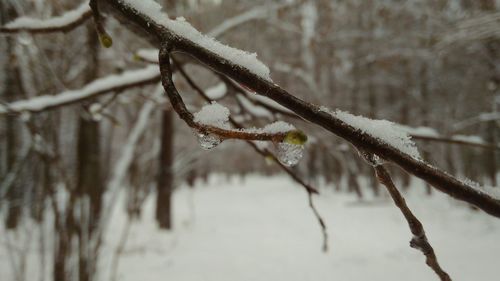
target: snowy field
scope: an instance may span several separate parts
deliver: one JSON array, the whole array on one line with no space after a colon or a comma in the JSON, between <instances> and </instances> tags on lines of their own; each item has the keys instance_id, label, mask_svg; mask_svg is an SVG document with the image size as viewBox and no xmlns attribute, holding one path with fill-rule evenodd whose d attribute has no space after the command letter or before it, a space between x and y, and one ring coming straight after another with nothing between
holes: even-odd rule
<instances>
[{"instance_id":1,"label":"snowy field","mask_svg":"<svg viewBox=\"0 0 500 281\"><path fill-rule=\"evenodd\" d=\"M330 250L327 254L321 251L321 232L308 206L305 192L285 177L266 178L257 176L250 176L243 181L238 178L227 180L221 177L212 177L207 185L199 185L192 189L182 187L174 194L175 230L171 232L158 232L153 219L153 200L148 200L142 219L131 225L127 241L118 262L116 280L234 281L269 280L286 280L290 281L325 280L438 280L425 264L422 254L407 245L411 237L406 223L388 198L359 202L353 195L333 193L324 186L321 196L316 198L316 203L328 226ZM430 240L444 269L456 280L500 280L500 220L475 212L439 194L427 199L422 188L415 186L407 197L410 205L425 226ZM113 255L121 239L126 220L121 210L116 209L106 240L100 267L100 280L111 280L114 259ZM0 253L0 280L13 280L4 246ZM30 280L37 280L35 270L31 267Z\"/></svg>"}]
</instances>

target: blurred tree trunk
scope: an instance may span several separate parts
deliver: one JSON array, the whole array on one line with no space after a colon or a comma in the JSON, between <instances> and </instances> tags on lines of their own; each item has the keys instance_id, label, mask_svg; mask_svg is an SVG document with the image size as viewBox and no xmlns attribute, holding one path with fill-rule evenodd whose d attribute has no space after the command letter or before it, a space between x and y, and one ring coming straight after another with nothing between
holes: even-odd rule
<instances>
[{"instance_id":1,"label":"blurred tree trunk","mask_svg":"<svg viewBox=\"0 0 500 281\"><path fill-rule=\"evenodd\" d=\"M486 42L485 46L487 50L489 70L490 72L490 79L489 83L493 86L488 97L492 104L491 111L493 112L497 112L497 108L495 100L496 95L499 93L500 81L500 74L498 68L500 61L499 51L500 45L500 40L496 39L491 39ZM498 168L497 165L497 160L495 150L489 151L484 150L483 155L487 180L489 185L493 186L497 186L497 181L496 176ZM496 121L490 121L485 124L485 141L492 143L497 143L498 126ZM481 10L492 12L495 12L495 0L479 0Z\"/></svg>"},{"instance_id":2,"label":"blurred tree trunk","mask_svg":"<svg viewBox=\"0 0 500 281\"><path fill-rule=\"evenodd\" d=\"M174 142L174 116L172 108L162 112L162 124L161 143L158 180L157 185L156 218L158 224L161 229L172 229L172 221L171 198L173 190L173 185L174 181L173 176L173 170Z\"/></svg>"},{"instance_id":3,"label":"blurred tree trunk","mask_svg":"<svg viewBox=\"0 0 500 281\"><path fill-rule=\"evenodd\" d=\"M419 73L419 80L420 106L420 117L422 121L421 125L425 127L429 126L429 108L431 105L429 99L429 67L427 62L422 62ZM423 159L430 162L430 154L427 145L425 145L422 154ZM428 195L432 195L432 187L426 183L426 190Z\"/></svg>"},{"instance_id":4,"label":"blurred tree trunk","mask_svg":"<svg viewBox=\"0 0 500 281\"><path fill-rule=\"evenodd\" d=\"M5 38L7 62L5 65L5 80L0 83L5 83L3 93L0 93L1 98L8 102L19 98L23 96L24 90L21 84L20 71L15 52L15 38ZM5 166L5 174L9 173L16 163L18 156L22 138L20 128L19 120L14 116L5 116L5 132L6 136L4 145L5 153L0 153L6 158L2 159ZM16 228L21 217L22 207L21 203L23 191L23 186L16 179L11 185L6 195L7 205L7 213L5 217L5 225L7 229L12 229ZM17 17L17 12L13 6L2 2L0 5L0 21L2 25L11 20Z\"/></svg>"},{"instance_id":5,"label":"blurred tree trunk","mask_svg":"<svg viewBox=\"0 0 500 281\"><path fill-rule=\"evenodd\" d=\"M159 159L159 170L157 184L156 213L156 219L160 229L172 229L172 209L171 198L173 190L174 179L173 175L174 139L174 115L171 108L162 111L161 138L161 145ZM164 6L169 14L174 14L178 4L177 0L164 0Z\"/></svg>"},{"instance_id":6,"label":"blurred tree trunk","mask_svg":"<svg viewBox=\"0 0 500 281\"><path fill-rule=\"evenodd\" d=\"M102 199L104 187L101 171L101 157L99 123L92 119L93 118L84 112L79 119L77 147L77 160L78 162L76 194L80 201L80 215L78 226L79 281L90 281L94 273L97 256L93 257L90 245L92 239L99 239L93 235L100 219ZM87 27L87 33L88 63L85 78L85 84L89 83L98 77L99 63L99 52L100 44L94 26L90 24Z\"/></svg>"}]
</instances>

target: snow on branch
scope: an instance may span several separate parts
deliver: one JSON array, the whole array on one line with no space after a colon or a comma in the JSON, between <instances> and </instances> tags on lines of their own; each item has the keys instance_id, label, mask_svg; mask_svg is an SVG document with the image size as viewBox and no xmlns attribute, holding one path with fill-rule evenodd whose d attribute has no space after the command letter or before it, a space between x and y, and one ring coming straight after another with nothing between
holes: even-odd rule
<instances>
[{"instance_id":1,"label":"snow on branch","mask_svg":"<svg viewBox=\"0 0 500 281\"><path fill-rule=\"evenodd\" d=\"M220 104L214 103L204 106L202 110L193 115L192 113L188 111L184 102L181 96L178 92L172 80L172 68L170 64L170 48L166 45L160 49L159 55L161 78L163 86L174 109L181 119L189 126L194 129L197 133L203 148L208 149L213 148L226 139L233 139L266 141L270 141L276 143L289 143L293 145L303 145L307 140L307 136L302 132L297 130L292 126L274 126L272 124L263 129L231 129L229 123L229 110Z\"/></svg>"},{"instance_id":2,"label":"snow on branch","mask_svg":"<svg viewBox=\"0 0 500 281\"><path fill-rule=\"evenodd\" d=\"M145 15L153 22L165 28L172 33L171 36L184 39L211 52L235 65L245 69L267 81L271 81L269 68L257 58L257 54L253 53L249 53L235 48L230 47L219 42L210 36L204 35L197 30L182 17L172 20L162 11L162 6L151 0L117 0L118 2L126 5L133 10L138 15Z\"/></svg>"},{"instance_id":3,"label":"snow on branch","mask_svg":"<svg viewBox=\"0 0 500 281\"><path fill-rule=\"evenodd\" d=\"M38 112L51 109L70 104L73 104L111 92L125 90L133 87L137 87L158 82L160 78L159 72L156 66L149 66L142 69L127 71L121 74L113 75L98 79L77 90L69 90L56 95L44 95L25 100L16 101L8 104L0 104L0 115L9 113L18 114L25 112Z\"/></svg>"},{"instance_id":4,"label":"snow on branch","mask_svg":"<svg viewBox=\"0 0 500 281\"><path fill-rule=\"evenodd\" d=\"M284 164L280 160L278 157L268 150L260 148L257 144L251 141L246 141L246 143L254 149L258 154L267 159L272 158L284 172L290 176L291 178L305 189L308 195L309 205L320 226L322 231L323 241L322 249L326 252L328 249L328 235L326 223L315 206L313 199L313 195L319 193L318 190L300 178L297 174ZM182 66L173 59L173 61L179 72L193 89L207 102L212 102L212 101L205 91L202 90L185 71ZM267 126L267 130L274 130L278 127L287 127L287 125L278 122ZM229 122L237 128L242 128L244 127L228 115Z\"/></svg>"},{"instance_id":5,"label":"snow on branch","mask_svg":"<svg viewBox=\"0 0 500 281\"><path fill-rule=\"evenodd\" d=\"M410 135L399 127L395 123L385 120L373 120L362 116L358 116L339 110L333 111L325 107L321 107L320 110L326 112L337 118L353 128L380 140L407 155L417 160L421 160L420 154L415 144L411 139Z\"/></svg>"},{"instance_id":6,"label":"snow on branch","mask_svg":"<svg viewBox=\"0 0 500 281\"><path fill-rule=\"evenodd\" d=\"M0 32L5 33L27 32L32 33L41 33L60 32L58 31L66 32L75 28L90 18L92 14L87 1L85 1L75 9L56 17L45 19L40 19L28 17L20 17L0 28Z\"/></svg>"},{"instance_id":7,"label":"snow on branch","mask_svg":"<svg viewBox=\"0 0 500 281\"><path fill-rule=\"evenodd\" d=\"M231 18L225 20L214 28L207 32L207 36L215 38L219 37L230 30L235 28L248 22L255 20L264 19L277 10L283 8L296 4L297 3L291 2L286 2L282 4L277 4L269 6L268 4L256 7L235 16ZM158 63L158 49L141 49L136 52L136 56L140 59L152 63Z\"/></svg>"},{"instance_id":8,"label":"snow on branch","mask_svg":"<svg viewBox=\"0 0 500 281\"><path fill-rule=\"evenodd\" d=\"M406 171L420 178L439 190L458 200L467 202L479 208L489 214L500 218L500 201L493 198L484 193L478 192L475 188L460 181L456 178L437 168L405 153L373 136L363 133L359 130L347 124L334 115L320 110L318 106L302 100L290 94L286 90L271 82L268 73L268 69L265 65L261 68L267 71L260 72L254 67L264 65L251 56L249 61L234 59L225 53L226 47L217 48L222 44L209 44L212 40L205 41L199 32L190 33L195 29L182 21L172 21L165 17L161 19L156 15L148 15L146 11L139 10L135 5L138 1L128 0L108 0L103 2L108 6L106 10L127 26L140 35L145 36L159 47L169 44L172 49L166 52L173 51L182 52L192 56L216 71L225 75L255 92L271 99L294 112L303 119L318 125L349 142L359 148L398 165ZM169 60L169 55L160 57L161 64ZM169 87L170 82L163 85ZM188 27L183 29L178 26Z\"/></svg>"}]
</instances>

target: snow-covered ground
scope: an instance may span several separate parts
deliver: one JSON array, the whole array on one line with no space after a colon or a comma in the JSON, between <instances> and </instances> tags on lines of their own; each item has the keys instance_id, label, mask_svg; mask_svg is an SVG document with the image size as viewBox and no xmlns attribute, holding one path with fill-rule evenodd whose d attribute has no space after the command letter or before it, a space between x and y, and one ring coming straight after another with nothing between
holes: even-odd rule
<instances>
[{"instance_id":1,"label":"snow-covered ground","mask_svg":"<svg viewBox=\"0 0 500 281\"><path fill-rule=\"evenodd\" d=\"M376 204L360 203L351 195L338 194L324 190L316 200L319 209L328 224L330 251L326 254L321 251L321 232L308 206L305 192L285 177L266 178L253 176L243 181L236 178L227 182L221 177L213 177L207 186L198 186L193 190L184 188L175 193L175 230L170 233L158 232L152 220L152 202L148 202L143 220L132 227L126 249L120 261L119 280L171 280L182 281L215 280L219 281L282 280L296 281L320 280L437 280L436 276L426 266L421 253L409 247L410 234L405 221L389 200L379 200ZM425 225L429 237L443 266L455 280L500 280L500 221L478 212L473 212L440 195L429 198L423 195L423 188L415 187L409 199L409 204ZM124 219L118 219L113 228L119 229Z\"/></svg>"},{"instance_id":2,"label":"snow-covered ground","mask_svg":"<svg viewBox=\"0 0 500 281\"><path fill-rule=\"evenodd\" d=\"M405 221L390 200L378 199L359 202L353 195L333 193L325 187L315 201L328 226L330 250L327 254L321 251L321 232L309 208L305 192L285 177L271 177L251 176L243 180L235 178L212 177L208 184L199 184L193 189L181 188L175 193L174 202L175 230L171 232L159 232L153 220L153 200L148 200L141 220L132 224L124 250L119 260L117 280L162 280L191 281L212 280L216 281L285 280L289 281L326 280L416 280L438 280L432 271L426 267L422 254L407 245L411 237ZM466 207L438 194L429 198L423 195L424 188L415 186L407 197L411 207L424 224L431 242L444 269L456 280L500 280L500 221ZM112 218L100 265L100 280L110 280L114 252L122 234L126 219L122 211L117 209ZM11 276L5 253L0 252L0 276Z\"/></svg>"}]
</instances>

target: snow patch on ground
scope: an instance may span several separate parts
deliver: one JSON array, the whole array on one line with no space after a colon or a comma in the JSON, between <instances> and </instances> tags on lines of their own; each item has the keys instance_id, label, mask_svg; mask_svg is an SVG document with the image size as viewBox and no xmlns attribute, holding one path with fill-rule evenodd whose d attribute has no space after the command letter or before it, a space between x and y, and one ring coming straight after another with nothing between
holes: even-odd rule
<instances>
[{"instance_id":1,"label":"snow patch on ground","mask_svg":"<svg viewBox=\"0 0 500 281\"><path fill-rule=\"evenodd\" d=\"M315 198L317 206L327 225L331 250L326 254L321 251L321 231L309 208L305 192L285 176L265 177L254 175L246 178L213 176L206 183L198 182L194 189L183 185L175 191L173 198L174 231L159 231L154 220L154 197L149 197L139 220L132 224L128 239L118 265L118 280L234 281L267 280L309 281L328 280L378 281L399 280L412 281L437 280L436 276L426 265L421 253L408 246L411 234L400 213L387 196L369 201L358 201L353 194L333 193L333 186L321 186L322 195ZM472 210L466 206L438 193L428 198L422 182L414 182L407 197L408 204L423 223L441 264L450 274L454 281L483 280L497 280L500 254L500 220ZM121 208L115 208L103 245L101 263L98 268L100 280L110 280L112 258L126 224L125 199L121 196L119 202ZM9 233L9 241L0 225L0 275L3 280L14 280L6 248L7 242L15 243L20 236L16 233ZM39 276L38 248L31 243L26 276ZM50 263L50 253L45 262Z\"/></svg>"}]
</instances>

